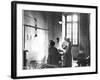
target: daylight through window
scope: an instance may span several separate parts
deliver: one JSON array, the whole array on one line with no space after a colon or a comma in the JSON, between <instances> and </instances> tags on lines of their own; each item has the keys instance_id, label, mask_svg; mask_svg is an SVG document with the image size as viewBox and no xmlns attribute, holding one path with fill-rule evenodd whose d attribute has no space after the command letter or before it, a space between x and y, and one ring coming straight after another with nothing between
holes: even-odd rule
<instances>
[{"instance_id":1,"label":"daylight through window","mask_svg":"<svg viewBox=\"0 0 100 80\"><path fill-rule=\"evenodd\" d=\"M69 40L72 41L73 45L78 45L78 30L79 24L78 26L79 22L79 17L78 16L80 15L76 14L69 14L71 15L66 15L66 37L71 39Z\"/></svg>"}]
</instances>

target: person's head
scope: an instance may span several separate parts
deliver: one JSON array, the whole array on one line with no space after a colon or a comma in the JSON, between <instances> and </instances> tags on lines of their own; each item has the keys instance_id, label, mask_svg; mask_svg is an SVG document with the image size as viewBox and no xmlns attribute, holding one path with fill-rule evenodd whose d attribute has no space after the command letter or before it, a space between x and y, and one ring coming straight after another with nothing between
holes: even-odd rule
<instances>
[{"instance_id":1,"label":"person's head","mask_svg":"<svg viewBox=\"0 0 100 80\"><path fill-rule=\"evenodd\" d=\"M59 37L56 38L57 42L59 42Z\"/></svg>"},{"instance_id":2,"label":"person's head","mask_svg":"<svg viewBox=\"0 0 100 80\"><path fill-rule=\"evenodd\" d=\"M50 46L54 46L55 44L55 43L52 39L50 42Z\"/></svg>"}]
</instances>

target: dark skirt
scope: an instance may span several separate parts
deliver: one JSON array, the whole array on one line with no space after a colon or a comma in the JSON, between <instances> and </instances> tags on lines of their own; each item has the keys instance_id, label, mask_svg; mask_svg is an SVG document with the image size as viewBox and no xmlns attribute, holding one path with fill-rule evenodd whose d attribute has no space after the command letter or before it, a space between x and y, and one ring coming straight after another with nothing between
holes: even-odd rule
<instances>
[{"instance_id":1,"label":"dark skirt","mask_svg":"<svg viewBox=\"0 0 100 80\"><path fill-rule=\"evenodd\" d=\"M64 59L64 67L72 67L72 58L71 51L67 51L69 52L65 52Z\"/></svg>"}]
</instances>

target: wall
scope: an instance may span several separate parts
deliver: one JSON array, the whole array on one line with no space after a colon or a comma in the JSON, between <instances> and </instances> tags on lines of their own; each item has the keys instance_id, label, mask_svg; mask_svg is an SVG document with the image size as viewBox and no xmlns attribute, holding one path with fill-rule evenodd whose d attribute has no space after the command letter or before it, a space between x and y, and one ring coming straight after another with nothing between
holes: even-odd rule
<instances>
[{"instance_id":1,"label":"wall","mask_svg":"<svg viewBox=\"0 0 100 80\"><path fill-rule=\"evenodd\" d=\"M79 28L80 26L79 31L79 36L78 37L79 41L79 45L77 46L73 46L72 49L73 58L77 58L77 56L79 52L80 47L82 47L84 50L85 55L88 56L90 55L90 41L89 32L90 34L89 27L90 29L89 25L90 21L89 20L89 14L83 14L81 13L80 15Z\"/></svg>"},{"instance_id":2,"label":"wall","mask_svg":"<svg viewBox=\"0 0 100 80\"><path fill-rule=\"evenodd\" d=\"M36 25L35 22L34 17L37 21L37 27L42 29L37 29L37 36L35 36L35 28L30 27L26 27L25 25L25 50L27 50L30 52L27 54L27 58L29 61L32 60L42 61L43 59L47 59L48 53L48 31L49 33L48 28L48 21L49 19L47 14L45 13L47 12L32 11L24 11L24 24L29 25L35 26ZM48 30L43 30L43 29L47 29Z\"/></svg>"},{"instance_id":3,"label":"wall","mask_svg":"<svg viewBox=\"0 0 100 80\"><path fill-rule=\"evenodd\" d=\"M90 39L89 34L90 33L89 28L92 26L89 26L90 21L89 20L89 15L87 14L80 14L80 47L81 45L84 49L84 51L87 57L90 53L90 49L89 47L90 43Z\"/></svg>"},{"instance_id":4,"label":"wall","mask_svg":"<svg viewBox=\"0 0 100 80\"><path fill-rule=\"evenodd\" d=\"M52 36L53 37L49 39L50 41L50 39L55 41L56 45L55 43L55 46L58 47L56 38L58 37L60 40L59 44L60 42L61 44L62 38L62 24L59 24L59 22L62 18L62 13L57 13L59 12L55 13L52 13L51 18L52 22L53 23L48 25L52 25L52 27L50 26L49 28L52 28L52 32L51 30L50 33Z\"/></svg>"},{"instance_id":5,"label":"wall","mask_svg":"<svg viewBox=\"0 0 100 80\"><path fill-rule=\"evenodd\" d=\"M24 44L25 48L24 49L29 51L28 56L27 54L27 59L30 60L38 60L42 59L41 60L46 56L47 59L48 51L48 43L49 45L48 41L50 40L54 40L56 43L56 38L59 37L61 41L62 35L61 36L62 32L62 28L61 24L58 23L59 19L59 17L62 18L62 17L61 13L49 12L45 12L33 11L29 11L25 10L24 12L23 10L24 16L24 21L23 23L27 25L30 25L35 26L35 23L34 18L38 19L37 20L37 27L45 29L48 29L48 31L43 30L39 29L37 29L37 37L35 37L35 28L23 26L25 27L25 46ZM23 35L24 37L24 34Z\"/></svg>"}]
</instances>

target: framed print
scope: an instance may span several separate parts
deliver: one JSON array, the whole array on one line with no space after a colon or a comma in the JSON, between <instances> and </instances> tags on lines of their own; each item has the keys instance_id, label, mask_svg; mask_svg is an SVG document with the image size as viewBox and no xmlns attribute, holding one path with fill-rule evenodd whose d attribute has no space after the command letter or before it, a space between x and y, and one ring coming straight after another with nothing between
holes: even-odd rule
<instances>
[{"instance_id":1,"label":"framed print","mask_svg":"<svg viewBox=\"0 0 100 80\"><path fill-rule=\"evenodd\" d=\"M31 78L40 77L61 76L73 75L88 74L92 74L97 73L97 6L79 5L60 4L48 3L27 2L19 1L12 1L11 6L11 12L12 10L11 19L12 25L11 30L12 28L11 37L12 35L11 44L12 48L11 59L11 77L15 79L22 78Z\"/></svg>"}]
</instances>

